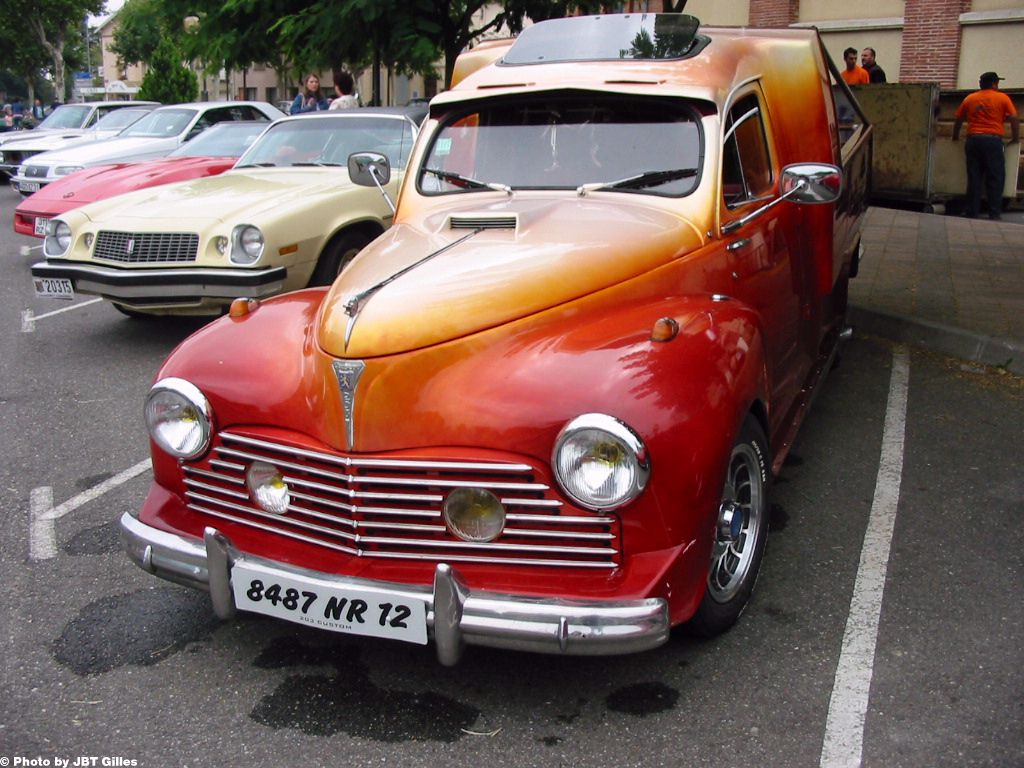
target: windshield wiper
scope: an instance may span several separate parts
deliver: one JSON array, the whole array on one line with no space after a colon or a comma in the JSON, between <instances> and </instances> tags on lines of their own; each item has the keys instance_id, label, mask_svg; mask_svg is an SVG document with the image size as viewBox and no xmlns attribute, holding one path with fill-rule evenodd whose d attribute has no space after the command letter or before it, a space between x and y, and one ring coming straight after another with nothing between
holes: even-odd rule
<instances>
[{"instance_id":1,"label":"windshield wiper","mask_svg":"<svg viewBox=\"0 0 1024 768\"><path fill-rule=\"evenodd\" d=\"M433 168L424 168L423 172L428 173L455 186L476 189L490 189L496 191L504 192L509 195L513 194L510 186L498 183L485 182L455 173Z\"/></svg>"},{"instance_id":2,"label":"windshield wiper","mask_svg":"<svg viewBox=\"0 0 1024 768\"><path fill-rule=\"evenodd\" d=\"M339 167L343 165L340 163L324 161L315 161L311 162L296 162L291 164L292 167Z\"/></svg>"},{"instance_id":3,"label":"windshield wiper","mask_svg":"<svg viewBox=\"0 0 1024 768\"><path fill-rule=\"evenodd\" d=\"M605 182L599 182L584 184L577 188L577 194L582 197L592 191L607 189L643 189L684 178L695 177L700 170L696 168L679 168L645 172L640 174L615 181Z\"/></svg>"},{"instance_id":4,"label":"windshield wiper","mask_svg":"<svg viewBox=\"0 0 1024 768\"><path fill-rule=\"evenodd\" d=\"M276 163L267 161L268 162L249 163L242 165L236 166L237 168L260 167L276 167Z\"/></svg>"}]
</instances>

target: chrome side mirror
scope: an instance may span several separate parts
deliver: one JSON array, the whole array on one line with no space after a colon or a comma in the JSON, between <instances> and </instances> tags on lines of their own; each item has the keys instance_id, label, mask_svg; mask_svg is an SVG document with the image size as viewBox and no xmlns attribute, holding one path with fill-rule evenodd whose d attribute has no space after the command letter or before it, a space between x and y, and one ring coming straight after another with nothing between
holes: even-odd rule
<instances>
[{"instance_id":1,"label":"chrome side mirror","mask_svg":"<svg viewBox=\"0 0 1024 768\"><path fill-rule=\"evenodd\" d=\"M808 204L832 203L839 199L842 189L842 170L835 165L818 163L799 163L786 166L782 172L780 188L783 197L797 203Z\"/></svg>"},{"instance_id":2,"label":"chrome side mirror","mask_svg":"<svg viewBox=\"0 0 1024 768\"><path fill-rule=\"evenodd\" d=\"M357 185L371 187L376 186L380 187L389 183L391 172L389 161L383 154L371 152L360 152L351 154L348 159L348 169L351 180Z\"/></svg>"},{"instance_id":3,"label":"chrome side mirror","mask_svg":"<svg viewBox=\"0 0 1024 768\"><path fill-rule=\"evenodd\" d=\"M389 162L385 155L374 152L358 152L350 155L348 159L348 168L350 179L357 185L369 187L376 186L387 203L393 215L397 208L384 188L391 180L391 170Z\"/></svg>"}]
</instances>

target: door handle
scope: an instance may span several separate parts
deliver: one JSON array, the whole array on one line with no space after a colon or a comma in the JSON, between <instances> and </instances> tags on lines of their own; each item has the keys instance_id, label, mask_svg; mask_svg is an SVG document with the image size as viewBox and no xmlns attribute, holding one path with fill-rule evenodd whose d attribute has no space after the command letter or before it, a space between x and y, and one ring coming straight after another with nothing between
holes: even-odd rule
<instances>
[{"instance_id":1,"label":"door handle","mask_svg":"<svg viewBox=\"0 0 1024 768\"><path fill-rule=\"evenodd\" d=\"M734 241L727 245L727 251L734 251L742 249L748 247L752 242L747 238L741 238Z\"/></svg>"}]
</instances>

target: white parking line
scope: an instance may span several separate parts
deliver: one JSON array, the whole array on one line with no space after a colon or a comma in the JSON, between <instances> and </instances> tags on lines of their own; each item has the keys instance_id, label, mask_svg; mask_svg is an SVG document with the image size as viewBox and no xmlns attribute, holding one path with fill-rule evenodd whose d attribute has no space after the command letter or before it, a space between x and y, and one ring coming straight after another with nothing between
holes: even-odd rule
<instances>
[{"instance_id":1,"label":"white parking line","mask_svg":"<svg viewBox=\"0 0 1024 768\"><path fill-rule=\"evenodd\" d=\"M865 536L830 702L820 763L821 768L853 768L862 764L864 728L870 690L884 587L901 485L909 378L909 354L906 348L898 346L894 354L879 466L874 497Z\"/></svg>"},{"instance_id":2,"label":"white parking line","mask_svg":"<svg viewBox=\"0 0 1024 768\"><path fill-rule=\"evenodd\" d=\"M52 488L43 486L32 490L30 497L30 545L29 560L36 561L50 559L56 556L55 521L151 468L151 459L147 459L114 476L66 501L56 507L52 507Z\"/></svg>"},{"instance_id":3,"label":"white parking line","mask_svg":"<svg viewBox=\"0 0 1024 768\"><path fill-rule=\"evenodd\" d=\"M60 314L94 304L103 300L102 298L97 298L75 304L40 315L35 315L32 310L22 310L22 324L21 328L22 332L29 333L35 331L35 322L44 319Z\"/></svg>"}]
</instances>

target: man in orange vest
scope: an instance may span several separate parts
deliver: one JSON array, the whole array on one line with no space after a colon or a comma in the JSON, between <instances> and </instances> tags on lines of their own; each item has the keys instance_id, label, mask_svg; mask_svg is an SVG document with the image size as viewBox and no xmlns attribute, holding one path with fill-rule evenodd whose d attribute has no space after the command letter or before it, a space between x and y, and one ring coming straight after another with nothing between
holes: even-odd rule
<instances>
[{"instance_id":1,"label":"man in orange vest","mask_svg":"<svg viewBox=\"0 0 1024 768\"><path fill-rule=\"evenodd\" d=\"M967 216L974 219L979 215L982 186L984 182L988 204L989 219L1001 219L1002 194L1005 181L1004 138L1003 124L1008 120L1010 124L1011 143L1018 143L1020 122L1015 108L1010 98L999 90L998 83L1003 79L994 72L985 72L979 77L980 90L973 92L966 97L956 111L952 139L958 142L962 124L966 120L968 124L965 150L967 177Z\"/></svg>"},{"instance_id":2,"label":"man in orange vest","mask_svg":"<svg viewBox=\"0 0 1024 768\"><path fill-rule=\"evenodd\" d=\"M857 64L857 49L850 47L844 50L845 69L840 73L846 84L851 86L858 85L866 85L870 84L870 77L867 70Z\"/></svg>"}]
</instances>

